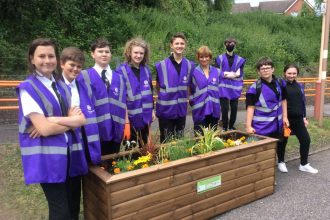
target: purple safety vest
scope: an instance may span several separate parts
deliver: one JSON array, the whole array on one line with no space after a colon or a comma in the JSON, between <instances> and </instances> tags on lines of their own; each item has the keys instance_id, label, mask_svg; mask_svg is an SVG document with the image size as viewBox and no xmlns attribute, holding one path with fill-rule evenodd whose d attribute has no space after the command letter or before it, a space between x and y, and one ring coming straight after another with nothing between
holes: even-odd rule
<instances>
[{"instance_id":1,"label":"purple safety vest","mask_svg":"<svg viewBox=\"0 0 330 220\"><path fill-rule=\"evenodd\" d=\"M148 66L144 66L140 65L140 79L138 80L135 75L130 66L126 63L120 66L117 70L117 72L123 75L126 83L127 93L127 107L129 120L131 124L134 128L143 128L146 126L151 124L152 120L153 100L153 96L151 86L152 81L150 71Z\"/></svg>"},{"instance_id":2,"label":"purple safety vest","mask_svg":"<svg viewBox=\"0 0 330 220\"><path fill-rule=\"evenodd\" d=\"M78 77L78 81L85 86L89 98L94 105L99 131L101 141L114 141L120 143L122 140L125 122L126 110L126 88L124 80L122 76L115 71L112 71L112 80L109 88L107 89L103 81L94 68L90 68L83 71Z\"/></svg>"},{"instance_id":3,"label":"purple safety vest","mask_svg":"<svg viewBox=\"0 0 330 220\"><path fill-rule=\"evenodd\" d=\"M191 91L191 94L189 98L189 102L191 106L192 111L192 115L194 123L200 122L204 120L206 115L211 115L215 118L219 118L220 116L219 88L220 73L219 69L212 66L210 68L209 78L207 79L200 66L195 68L192 74L190 87Z\"/></svg>"},{"instance_id":4,"label":"purple safety vest","mask_svg":"<svg viewBox=\"0 0 330 220\"><path fill-rule=\"evenodd\" d=\"M231 100L234 99L238 99L241 95L241 94L243 87L243 77L244 75L243 68L246 61L245 59L235 54L234 57L234 61L231 67L229 67L229 63L226 54L221 54L216 58L216 62L219 67L221 71L221 79L219 93L220 91L220 97L222 98L226 98ZM240 70L240 76L232 79L224 78L224 72L227 71L231 71L236 72L239 68Z\"/></svg>"},{"instance_id":5,"label":"purple safety vest","mask_svg":"<svg viewBox=\"0 0 330 220\"><path fill-rule=\"evenodd\" d=\"M282 103L282 90L280 85L276 82L278 92L280 93L279 98L277 98L276 94L266 85L262 82L261 92L258 100L255 104L255 108L253 117L252 122L252 126L256 131L257 134L263 135L267 135L274 132L279 132L283 127L283 117L282 112L283 114ZM247 93L256 94L256 82L249 87Z\"/></svg>"},{"instance_id":6,"label":"purple safety vest","mask_svg":"<svg viewBox=\"0 0 330 220\"><path fill-rule=\"evenodd\" d=\"M26 184L41 183L54 183L65 182L67 176L68 150L70 154L70 159L69 176L73 177L74 176L86 174L88 171L84 153L82 145L80 141L79 134L72 131L65 132L68 138L68 142L67 142L64 134L53 135L46 137L30 138L27 130L32 124L31 120L23 115L21 103L19 99L19 137L24 175ZM15 89L19 98L19 89L25 89L29 94L39 105L46 117L53 116L62 116L60 105L53 95L35 76L31 75ZM57 87L64 101L66 106L70 106L70 95L69 88L62 82L57 82Z\"/></svg>"},{"instance_id":7,"label":"purple safety vest","mask_svg":"<svg viewBox=\"0 0 330 220\"><path fill-rule=\"evenodd\" d=\"M96 116L96 112L94 106L89 98L88 93L85 86L76 80L79 90L80 107L85 117L87 122L84 126L87 142L88 145L83 147L88 148L88 150L90 155L91 161L95 165L100 163L101 161L101 150L99 132Z\"/></svg>"},{"instance_id":8,"label":"purple safety vest","mask_svg":"<svg viewBox=\"0 0 330 220\"><path fill-rule=\"evenodd\" d=\"M156 63L156 68L158 76L160 89L156 105L156 113L157 117L169 119L174 119L180 117L185 117L187 113L188 89L188 83L190 79L194 67L194 63L185 58L182 59L181 70L180 74L178 74L170 59L166 57L166 59Z\"/></svg>"}]
</instances>

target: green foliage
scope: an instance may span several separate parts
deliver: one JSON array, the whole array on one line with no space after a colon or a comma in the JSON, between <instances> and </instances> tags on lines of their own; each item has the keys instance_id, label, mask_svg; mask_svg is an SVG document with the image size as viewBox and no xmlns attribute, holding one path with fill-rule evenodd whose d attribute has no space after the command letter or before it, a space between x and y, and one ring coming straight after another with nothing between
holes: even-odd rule
<instances>
[{"instance_id":1,"label":"green foliage","mask_svg":"<svg viewBox=\"0 0 330 220\"><path fill-rule=\"evenodd\" d=\"M321 17L294 17L278 15L267 12L257 12L241 14L229 14L210 9L209 1L179 0L160 1L140 0L121 1L113 0L102 2L94 0L77 0L69 1L59 0L41 1L37 0L25 1L14 0L11 5L6 1L0 3L3 12L0 16L2 20L0 27L0 73L19 78L18 75L25 75L26 49L31 40L38 37L50 37L56 39L61 49L68 46L77 46L89 54L90 43L98 37L107 37L112 44L112 51L113 59L111 65L114 69L118 63L123 62L123 48L126 41L135 36L140 36L146 39L151 47L150 68L155 73L154 64L168 56L170 52L169 42L172 35L177 32L184 32L189 42L184 55L189 59L194 60L196 50L202 45L208 45L213 52L214 57L219 54L224 52L223 42L225 38L232 36L236 38L238 42L235 52L247 59L245 67L245 78L256 78L256 73L254 65L261 56L269 56L274 60L277 74L281 74L282 67L288 62L298 63L302 69L317 70L319 55L321 28ZM87 55L86 67L93 65L93 60Z\"/></svg>"},{"instance_id":2,"label":"green foliage","mask_svg":"<svg viewBox=\"0 0 330 220\"><path fill-rule=\"evenodd\" d=\"M216 127L212 128L202 127L202 132L197 132L197 136L198 142L192 147L192 151L193 153L202 154L213 151L219 150L225 147L224 146L223 140L219 137L221 133L220 132Z\"/></svg>"},{"instance_id":3,"label":"green foliage","mask_svg":"<svg viewBox=\"0 0 330 220\"><path fill-rule=\"evenodd\" d=\"M160 146L158 153L158 157L157 159L158 163L164 163L164 161L172 161L192 156L192 147L195 143L195 141L188 137L183 137L182 139L173 141L167 144L164 144Z\"/></svg>"}]
</instances>

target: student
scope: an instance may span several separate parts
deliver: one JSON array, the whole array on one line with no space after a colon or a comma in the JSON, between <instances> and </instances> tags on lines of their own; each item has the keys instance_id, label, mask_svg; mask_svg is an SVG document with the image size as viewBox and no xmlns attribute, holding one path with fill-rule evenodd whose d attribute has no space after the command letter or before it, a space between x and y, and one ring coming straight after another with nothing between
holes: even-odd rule
<instances>
[{"instance_id":1,"label":"student","mask_svg":"<svg viewBox=\"0 0 330 220\"><path fill-rule=\"evenodd\" d=\"M288 118L290 125L290 129L298 139L300 144L300 159L301 161L299 167L300 171L308 172L313 174L318 173L318 170L313 168L308 162L308 158L310 143L310 138L309 134L307 130L308 122L306 116L306 102L304 90L303 85L297 82L296 80L299 73L299 69L297 65L293 64L289 64L284 67L283 75L287 82L286 86L287 100ZM285 148L289 137L284 137L284 150Z\"/></svg>"},{"instance_id":2,"label":"student","mask_svg":"<svg viewBox=\"0 0 330 220\"><path fill-rule=\"evenodd\" d=\"M234 49L236 45L236 40L233 38L228 38L224 41L224 45L226 49L226 53L219 55L216 59L216 65L220 68L221 72L221 79L219 92L220 94L220 101L222 116L222 123L223 131L232 130L237 130L234 126L236 121L238 105L238 99L240 98L243 87L244 65L246 60L234 53ZM228 123L228 121L229 105L230 107L230 118Z\"/></svg>"},{"instance_id":3,"label":"student","mask_svg":"<svg viewBox=\"0 0 330 220\"><path fill-rule=\"evenodd\" d=\"M116 72L111 70L109 63L111 59L111 50L109 42L105 39L101 38L94 41L91 45L91 55L95 61L94 67L83 70L81 74L77 78L79 85L82 85L83 89L87 91L89 99L94 107L98 125L101 147L101 153L102 155L118 153L120 149L120 144L122 140L125 123L126 107L126 88L123 77Z\"/></svg>"},{"instance_id":4,"label":"student","mask_svg":"<svg viewBox=\"0 0 330 220\"><path fill-rule=\"evenodd\" d=\"M246 93L246 104L247 108L246 125L246 129L247 133L254 133L279 139L277 145L278 169L282 172L287 172L284 161L284 151L285 151L283 143L283 126L290 126L287 117L287 109L285 83L283 80L276 79L274 75L274 65L272 60L267 57L263 57L258 61L256 66L258 74L260 78L250 86Z\"/></svg>"},{"instance_id":5,"label":"student","mask_svg":"<svg viewBox=\"0 0 330 220\"><path fill-rule=\"evenodd\" d=\"M184 131L187 111L188 91L188 84L190 76L194 68L194 63L183 56L184 51L186 47L186 36L182 33L177 33L171 38L170 45L172 52L172 54L167 58L155 64L157 73L156 82L156 87L158 95L156 106L156 115L159 119L160 141L162 143L170 139L174 136L182 136Z\"/></svg>"},{"instance_id":6,"label":"student","mask_svg":"<svg viewBox=\"0 0 330 220\"><path fill-rule=\"evenodd\" d=\"M98 128L96 120L95 110L90 100L89 100L87 91L85 91L83 86L78 84L78 82L76 79L79 75L85 62L85 58L83 52L79 49L75 47L68 47L64 48L61 54L60 59L62 71L61 79L69 86L72 95L71 100L71 106L76 106L80 107L87 120L88 123L81 127L81 130L87 161L92 163L96 165L100 163L101 159L101 154L99 134Z\"/></svg>"},{"instance_id":7,"label":"student","mask_svg":"<svg viewBox=\"0 0 330 220\"><path fill-rule=\"evenodd\" d=\"M149 128L155 116L153 109L153 93L152 78L150 70L147 64L149 60L149 45L143 39L137 38L133 38L126 43L124 51L125 63L119 66L117 70L118 73L122 74L125 80L127 89L127 109L130 128L130 135L131 133L130 141L138 141L140 147L148 143L149 133Z\"/></svg>"},{"instance_id":8,"label":"student","mask_svg":"<svg viewBox=\"0 0 330 220\"><path fill-rule=\"evenodd\" d=\"M210 49L206 46L201 46L198 50L196 54L196 59L199 64L194 70L192 74L190 86L190 93L189 102L191 106L192 111L192 115L194 123L194 131L197 132L202 133L202 127L207 127L216 129L219 120L220 112L219 90L220 70L210 65L210 61L212 60L212 53Z\"/></svg>"},{"instance_id":9,"label":"student","mask_svg":"<svg viewBox=\"0 0 330 220\"><path fill-rule=\"evenodd\" d=\"M31 74L27 79L18 86L17 91L19 98L19 137L25 181L26 184L31 184L40 183L48 202L49 210L49 219L79 219L72 212L72 204L76 203L74 195L75 177L83 175L87 173L87 165L80 139L72 129L82 126L86 120L79 107L70 107L70 92L67 86L61 81L55 81L54 74L58 66L58 54L55 42L49 39L44 39L40 38L34 40L31 44L28 51L28 60L29 70Z\"/></svg>"}]
</instances>

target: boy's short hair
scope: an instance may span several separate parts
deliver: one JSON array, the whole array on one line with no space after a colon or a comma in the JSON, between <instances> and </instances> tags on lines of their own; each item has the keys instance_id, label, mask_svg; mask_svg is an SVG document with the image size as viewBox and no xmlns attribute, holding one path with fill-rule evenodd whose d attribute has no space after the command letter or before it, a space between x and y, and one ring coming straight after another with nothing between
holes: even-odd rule
<instances>
[{"instance_id":1,"label":"boy's short hair","mask_svg":"<svg viewBox=\"0 0 330 220\"><path fill-rule=\"evenodd\" d=\"M196 54L196 58L197 62L198 60L201 56L209 56L211 60L212 58L212 52L209 48L208 46L203 46L205 45L201 46L197 51Z\"/></svg>"},{"instance_id":2,"label":"boy's short hair","mask_svg":"<svg viewBox=\"0 0 330 220\"><path fill-rule=\"evenodd\" d=\"M111 52L111 46L108 40L104 38L98 38L100 39L96 39L93 43L92 41L91 47L91 51L94 52L96 48L100 48L109 47L109 48Z\"/></svg>"},{"instance_id":3,"label":"boy's short hair","mask_svg":"<svg viewBox=\"0 0 330 220\"><path fill-rule=\"evenodd\" d=\"M83 65L85 61L85 58L83 53L79 48L75 47L66 47L68 48L64 48L61 54L60 59L63 64L67 62L68 61L73 61L79 63Z\"/></svg>"},{"instance_id":4,"label":"boy's short hair","mask_svg":"<svg viewBox=\"0 0 330 220\"><path fill-rule=\"evenodd\" d=\"M175 34L171 37L170 43L172 44L176 38L180 38L184 40L186 43L187 41L186 36L183 34L185 33L179 32Z\"/></svg>"},{"instance_id":5,"label":"boy's short hair","mask_svg":"<svg viewBox=\"0 0 330 220\"><path fill-rule=\"evenodd\" d=\"M274 67L274 64L272 60L270 59L272 58L267 57L263 57L259 59L256 65L257 70L260 70L260 67L266 65L271 65L269 66Z\"/></svg>"},{"instance_id":6,"label":"boy's short hair","mask_svg":"<svg viewBox=\"0 0 330 220\"><path fill-rule=\"evenodd\" d=\"M231 37L227 38L226 38L224 42L224 44L230 43L233 42L236 44L237 42L235 38Z\"/></svg>"}]
</instances>

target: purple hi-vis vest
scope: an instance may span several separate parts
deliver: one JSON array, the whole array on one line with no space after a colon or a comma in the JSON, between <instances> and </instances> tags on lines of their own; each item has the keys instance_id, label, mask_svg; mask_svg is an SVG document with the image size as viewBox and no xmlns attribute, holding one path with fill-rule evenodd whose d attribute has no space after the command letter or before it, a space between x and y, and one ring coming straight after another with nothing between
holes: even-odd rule
<instances>
[{"instance_id":1,"label":"purple hi-vis vest","mask_svg":"<svg viewBox=\"0 0 330 220\"><path fill-rule=\"evenodd\" d=\"M256 131L257 134L263 135L267 135L276 132L280 132L283 127L283 117L282 112L283 114L282 103L282 88L276 80L277 90L279 93L279 98L277 98L276 94L266 85L262 82L261 92L258 100L255 104L255 108L253 117L252 122L252 126ZM256 87L256 82L250 86L246 94L257 94Z\"/></svg>"},{"instance_id":2,"label":"purple hi-vis vest","mask_svg":"<svg viewBox=\"0 0 330 220\"><path fill-rule=\"evenodd\" d=\"M103 81L94 68L90 68L82 71L82 72L78 77L79 84L84 86L87 91L89 98L94 105L99 131L100 139L102 141L114 141L120 143L122 140L125 122L126 110L126 88L124 80L122 76L115 71L112 71L112 80L109 88L107 89Z\"/></svg>"},{"instance_id":3,"label":"purple hi-vis vest","mask_svg":"<svg viewBox=\"0 0 330 220\"><path fill-rule=\"evenodd\" d=\"M68 143L64 134L53 135L46 137L30 138L27 130L32 124L31 120L23 115L21 103L19 99L19 137L24 175L26 184L41 183L54 183L65 182L67 175L68 157L67 153L70 152L70 159L69 176L74 176L86 174L88 170L86 161L82 145L80 141L79 133L71 131L66 132ZM19 89L25 89L28 93L39 105L46 117L55 116L62 116L60 106L58 102L51 92L33 75L19 85L16 91L19 98ZM64 101L66 106L70 106L70 97L71 95L67 86L62 82L57 82L57 87Z\"/></svg>"},{"instance_id":4,"label":"purple hi-vis vest","mask_svg":"<svg viewBox=\"0 0 330 220\"><path fill-rule=\"evenodd\" d=\"M101 161L101 150L99 132L94 105L89 98L88 93L85 86L80 84L76 79L76 83L78 84L79 92L80 103L80 107L87 121L84 127L86 135L87 143L88 145L83 147L88 149L90 155L91 161L95 165L100 163Z\"/></svg>"},{"instance_id":5,"label":"purple hi-vis vest","mask_svg":"<svg viewBox=\"0 0 330 220\"><path fill-rule=\"evenodd\" d=\"M231 100L234 99L238 99L241 95L241 94L243 87L243 77L244 75L243 68L246 61L245 59L235 54L234 57L234 61L231 67L229 67L229 63L226 54L221 54L216 58L216 62L219 67L221 71L221 79L219 93L220 91L220 97L222 98L226 98ZM240 76L232 79L224 78L224 72L227 71L231 71L236 72L239 68L240 70Z\"/></svg>"},{"instance_id":6,"label":"purple hi-vis vest","mask_svg":"<svg viewBox=\"0 0 330 220\"><path fill-rule=\"evenodd\" d=\"M127 93L127 107L129 120L131 124L134 128L142 128L146 126L151 124L152 120L153 100L153 96L152 92L151 87L152 80L150 72L149 67L140 65L140 79L137 78L129 65L126 63L120 66L117 70L117 72L123 75L126 83Z\"/></svg>"},{"instance_id":7,"label":"purple hi-vis vest","mask_svg":"<svg viewBox=\"0 0 330 220\"><path fill-rule=\"evenodd\" d=\"M166 58L165 60L156 63L156 68L158 76L160 89L156 105L156 113L157 117L169 119L174 119L180 117L185 117L187 113L188 89L188 83L190 79L191 74L194 68L194 63L185 58L182 59L181 70L180 74L178 74L170 59Z\"/></svg>"},{"instance_id":8,"label":"purple hi-vis vest","mask_svg":"<svg viewBox=\"0 0 330 220\"><path fill-rule=\"evenodd\" d=\"M215 118L219 118L220 116L219 88L220 74L220 69L210 66L209 78L207 79L200 66L195 68L192 74L190 87L191 93L189 98L189 102L191 106L192 111L192 115L194 123L200 122L204 120L206 115L211 115Z\"/></svg>"}]
</instances>

